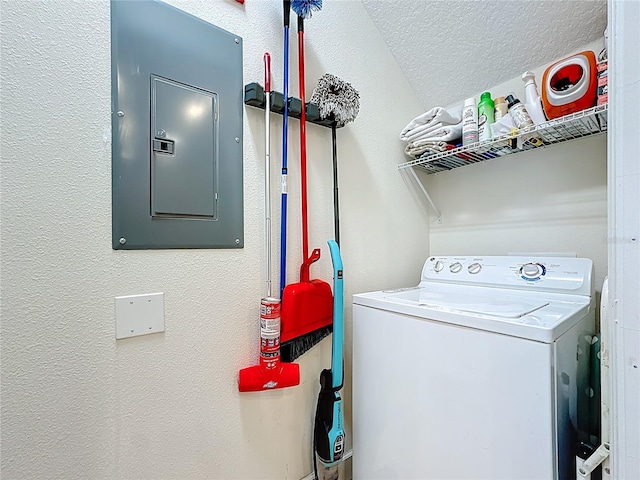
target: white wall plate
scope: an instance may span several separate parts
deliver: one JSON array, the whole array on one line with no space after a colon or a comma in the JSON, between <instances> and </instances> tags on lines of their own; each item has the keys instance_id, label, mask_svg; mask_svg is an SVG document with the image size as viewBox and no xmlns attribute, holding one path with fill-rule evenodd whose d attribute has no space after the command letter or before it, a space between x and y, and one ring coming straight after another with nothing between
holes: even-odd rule
<instances>
[{"instance_id":1,"label":"white wall plate","mask_svg":"<svg viewBox=\"0 0 640 480\"><path fill-rule=\"evenodd\" d=\"M152 294L146 294L115 297L116 339L120 339L154 333L162 332L165 330L164 321L164 293L154 293Z\"/></svg>"}]
</instances>

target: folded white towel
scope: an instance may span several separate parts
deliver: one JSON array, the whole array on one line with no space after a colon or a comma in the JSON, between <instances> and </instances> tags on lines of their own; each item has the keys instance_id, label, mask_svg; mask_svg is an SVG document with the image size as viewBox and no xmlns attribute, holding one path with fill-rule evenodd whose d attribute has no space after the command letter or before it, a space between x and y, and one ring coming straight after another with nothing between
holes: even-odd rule
<instances>
[{"instance_id":1,"label":"folded white towel","mask_svg":"<svg viewBox=\"0 0 640 480\"><path fill-rule=\"evenodd\" d=\"M461 122L461 109L456 108L450 111L447 110L442 107L435 107L430 110L414 118L401 132L400 137L403 141L410 134L412 130L422 126L430 127L438 123L441 123L451 125L456 124Z\"/></svg>"},{"instance_id":2,"label":"folded white towel","mask_svg":"<svg viewBox=\"0 0 640 480\"><path fill-rule=\"evenodd\" d=\"M422 136L427 135L446 125L441 122L439 122L431 126L427 125L421 126L411 130L406 136L402 139L408 142L415 140L422 137Z\"/></svg>"},{"instance_id":3,"label":"folded white towel","mask_svg":"<svg viewBox=\"0 0 640 480\"><path fill-rule=\"evenodd\" d=\"M409 142L407 146L419 146L425 142L437 142L441 141L448 142L452 142L462 137L462 122L456 125L451 125L440 127Z\"/></svg>"},{"instance_id":4,"label":"folded white towel","mask_svg":"<svg viewBox=\"0 0 640 480\"><path fill-rule=\"evenodd\" d=\"M447 143L443 141L422 141L419 146L412 143L408 144L405 149L405 154L414 157L418 157L426 152L435 153L443 152L447 150Z\"/></svg>"}]
</instances>

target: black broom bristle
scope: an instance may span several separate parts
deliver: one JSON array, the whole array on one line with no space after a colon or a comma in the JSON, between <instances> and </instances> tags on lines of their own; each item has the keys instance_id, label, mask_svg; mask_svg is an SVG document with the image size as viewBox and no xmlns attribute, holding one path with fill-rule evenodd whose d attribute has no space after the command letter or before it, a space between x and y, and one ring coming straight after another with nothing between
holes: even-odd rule
<instances>
[{"instance_id":1,"label":"black broom bristle","mask_svg":"<svg viewBox=\"0 0 640 480\"><path fill-rule=\"evenodd\" d=\"M318 329L300 337L293 339L281 344L281 361L286 362L292 362L316 345L324 338L331 334L333 330L333 324L328 325L328 326Z\"/></svg>"}]
</instances>

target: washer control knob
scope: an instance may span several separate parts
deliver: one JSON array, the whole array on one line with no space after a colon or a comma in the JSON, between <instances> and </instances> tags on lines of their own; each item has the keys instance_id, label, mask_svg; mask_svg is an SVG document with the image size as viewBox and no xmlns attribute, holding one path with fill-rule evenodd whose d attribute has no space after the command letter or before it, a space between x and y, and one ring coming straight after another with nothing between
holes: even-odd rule
<instances>
[{"instance_id":1,"label":"washer control knob","mask_svg":"<svg viewBox=\"0 0 640 480\"><path fill-rule=\"evenodd\" d=\"M444 266L444 263L441 261L437 261L434 266L434 268L435 272L439 272L443 270Z\"/></svg>"},{"instance_id":2,"label":"washer control knob","mask_svg":"<svg viewBox=\"0 0 640 480\"><path fill-rule=\"evenodd\" d=\"M457 273L461 271L462 269L462 264L459 262L454 262L450 267L451 274L452 273Z\"/></svg>"},{"instance_id":3,"label":"washer control knob","mask_svg":"<svg viewBox=\"0 0 640 480\"><path fill-rule=\"evenodd\" d=\"M522 266L520 271L523 276L529 278L535 278L540 276L543 272L543 268L540 264L536 263L527 263Z\"/></svg>"},{"instance_id":4,"label":"washer control knob","mask_svg":"<svg viewBox=\"0 0 640 480\"><path fill-rule=\"evenodd\" d=\"M475 274L479 273L482 269L482 265L479 263L473 263L468 266L468 272L471 274Z\"/></svg>"}]
</instances>

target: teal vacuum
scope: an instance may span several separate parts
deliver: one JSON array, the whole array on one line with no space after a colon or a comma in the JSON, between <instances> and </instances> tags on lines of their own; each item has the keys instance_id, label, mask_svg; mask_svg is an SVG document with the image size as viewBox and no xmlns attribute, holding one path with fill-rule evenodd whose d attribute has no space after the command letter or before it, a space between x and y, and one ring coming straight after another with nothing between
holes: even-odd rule
<instances>
[{"instance_id":1,"label":"teal vacuum","mask_svg":"<svg viewBox=\"0 0 640 480\"><path fill-rule=\"evenodd\" d=\"M342 459L344 453L345 439L342 400L339 392L343 385L343 376L344 306L343 266L338 243L332 239L328 241L333 267L333 291L334 295L333 312L332 359L331 369L326 369L321 372L320 379L321 389L319 393L314 426L314 441L317 461L325 468L332 467ZM318 477L318 465L316 465L316 477Z\"/></svg>"}]
</instances>

